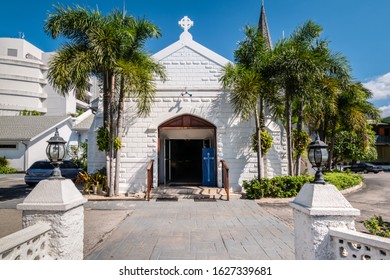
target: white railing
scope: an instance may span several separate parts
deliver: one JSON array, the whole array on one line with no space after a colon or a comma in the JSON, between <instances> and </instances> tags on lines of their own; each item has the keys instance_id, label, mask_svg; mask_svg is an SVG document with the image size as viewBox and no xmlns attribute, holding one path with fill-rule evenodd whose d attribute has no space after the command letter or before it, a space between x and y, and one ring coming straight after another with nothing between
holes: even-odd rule
<instances>
[{"instance_id":1,"label":"white railing","mask_svg":"<svg viewBox=\"0 0 390 280\"><path fill-rule=\"evenodd\" d=\"M331 238L331 245L333 252L334 259L339 260L390 260L390 239L376 236L368 234L357 232L352 230L335 228L329 228L329 234Z\"/></svg>"},{"instance_id":2,"label":"white railing","mask_svg":"<svg viewBox=\"0 0 390 280\"><path fill-rule=\"evenodd\" d=\"M46 260L51 259L49 254L50 246L49 247L50 239L50 234L51 228L49 224L43 223L37 223L37 224L27 227L19 231L4 237L0 239L0 260Z\"/></svg>"}]
</instances>

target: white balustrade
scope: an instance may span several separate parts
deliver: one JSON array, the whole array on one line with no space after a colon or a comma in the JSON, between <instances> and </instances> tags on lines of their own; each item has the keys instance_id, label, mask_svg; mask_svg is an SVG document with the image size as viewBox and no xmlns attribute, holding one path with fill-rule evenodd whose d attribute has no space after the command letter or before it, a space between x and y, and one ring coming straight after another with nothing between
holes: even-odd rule
<instances>
[{"instance_id":1,"label":"white balustrade","mask_svg":"<svg viewBox=\"0 0 390 280\"><path fill-rule=\"evenodd\" d=\"M4 237L0 239L0 260L47 260L52 259L49 254L50 233L51 229L50 225L46 223L37 223L37 224L27 227L19 231Z\"/></svg>"},{"instance_id":2,"label":"white balustrade","mask_svg":"<svg viewBox=\"0 0 390 280\"><path fill-rule=\"evenodd\" d=\"M390 239L354 231L353 230L334 228L330 228L329 231L331 246L333 253L333 258L337 260L390 260Z\"/></svg>"}]
</instances>

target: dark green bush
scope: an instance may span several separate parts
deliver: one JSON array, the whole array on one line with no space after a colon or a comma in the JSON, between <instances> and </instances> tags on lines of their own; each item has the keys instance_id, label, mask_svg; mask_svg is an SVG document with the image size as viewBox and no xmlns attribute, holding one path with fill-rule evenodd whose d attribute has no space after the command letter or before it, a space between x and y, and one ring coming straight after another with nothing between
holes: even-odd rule
<instances>
[{"instance_id":1,"label":"dark green bush","mask_svg":"<svg viewBox=\"0 0 390 280\"><path fill-rule=\"evenodd\" d=\"M264 178L259 181L258 179L253 179L249 181L243 181L243 187L246 192L246 197L250 199L259 199L264 197L283 198L293 197L296 196L304 184L313 180L314 176L279 176L272 178ZM363 178L361 174L351 174L336 172L331 172L324 175L325 181L336 186L340 190L346 189L357 185L361 183Z\"/></svg>"},{"instance_id":2,"label":"dark green bush","mask_svg":"<svg viewBox=\"0 0 390 280\"><path fill-rule=\"evenodd\" d=\"M252 199L259 199L265 197L271 197L280 198L293 197L297 195L297 194L305 183L310 181L312 177L304 176L278 176L280 177L268 178L264 178L259 181L258 179L253 179L249 181L244 181L243 186L246 191L247 198Z\"/></svg>"},{"instance_id":3,"label":"dark green bush","mask_svg":"<svg viewBox=\"0 0 390 280\"><path fill-rule=\"evenodd\" d=\"M8 166L8 160L4 157L0 157L0 167L3 167Z\"/></svg>"}]
</instances>

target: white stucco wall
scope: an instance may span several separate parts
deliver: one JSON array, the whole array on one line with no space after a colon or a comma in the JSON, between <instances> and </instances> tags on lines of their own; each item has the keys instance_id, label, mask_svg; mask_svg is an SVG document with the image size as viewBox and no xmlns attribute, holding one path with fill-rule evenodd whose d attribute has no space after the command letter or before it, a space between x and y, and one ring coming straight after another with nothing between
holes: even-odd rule
<instances>
[{"instance_id":1,"label":"white stucco wall","mask_svg":"<svg viewBox=\"0 0 390 280\"><path fill-rule=\"evenodd\" d=\"M25 162L24 161L25 145L21 142L17 141L18 142L12 141L3 141L5 142L0 142L0 144L7 144L16 145L16 148L0 148L0 155L1 157L5 157L8 161L10 166L17 169L19 171L23 171L24 169Z\"/></svg>"}]
</instances>

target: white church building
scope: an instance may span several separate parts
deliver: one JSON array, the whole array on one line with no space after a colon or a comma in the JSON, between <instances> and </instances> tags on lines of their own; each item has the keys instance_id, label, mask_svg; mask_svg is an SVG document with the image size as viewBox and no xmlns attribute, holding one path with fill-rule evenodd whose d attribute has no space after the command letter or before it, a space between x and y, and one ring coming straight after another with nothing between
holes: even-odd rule
<instances>
[{"instance_id":1,"label":"white church building","mask_svg":"<svg viewBox=\"0 0 390 280\"><path fill-rule=\"evenodd\" d=\"M257 162L256 155L251 148L251 136L255 130L255 121L243 121L235 117L233 109L229 102L229 92L223 89L219 80L224 66L230 61L195 41L189 31L193 23L187 16L178 23L184 29L177 41L152 56L165 67L168 79L164 82L156 80L156 97L149 117L139 118L134 114L136 104L135 100L127 99L123 131L123 145L121 151L120 180L120 193L133 193L145 190L147 182L147 167L150 161L154 160L153 187L193 185L216 187L222 187L221 160L225 160L229 168L229 178L231 192L240 192L243 180L248 180L257 176ZM273 145L265 159L265 172L268 177L287 174L284 128L267 116L266 127L273 139ZM96 132L102 124L103 117L100 107L89 132L89 150L88 169L92 172L105 166L105 155L96 149Z\"/></svg>"}]
</instances>

